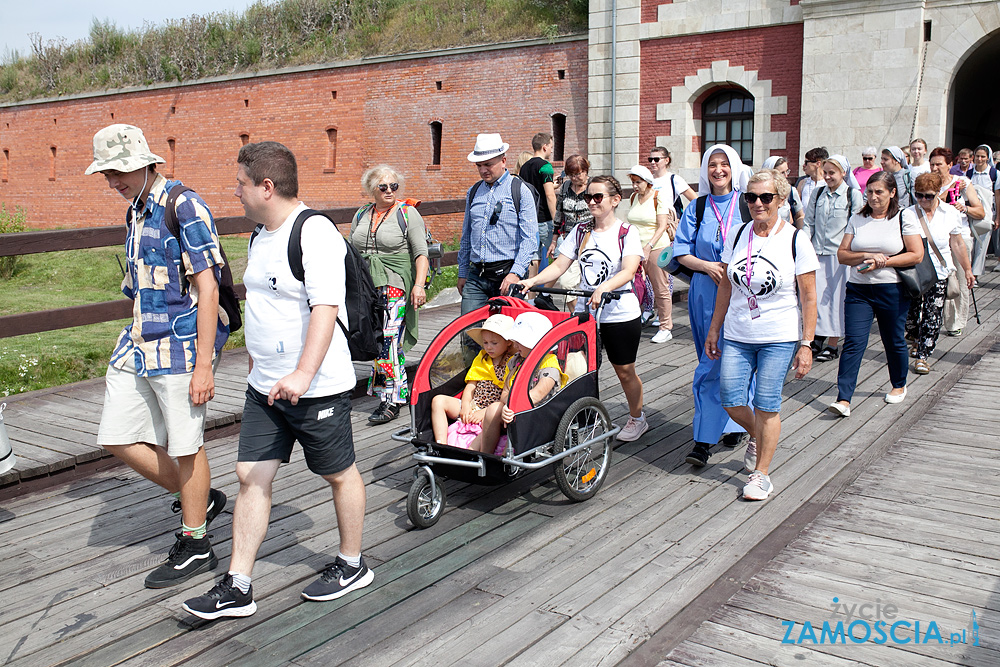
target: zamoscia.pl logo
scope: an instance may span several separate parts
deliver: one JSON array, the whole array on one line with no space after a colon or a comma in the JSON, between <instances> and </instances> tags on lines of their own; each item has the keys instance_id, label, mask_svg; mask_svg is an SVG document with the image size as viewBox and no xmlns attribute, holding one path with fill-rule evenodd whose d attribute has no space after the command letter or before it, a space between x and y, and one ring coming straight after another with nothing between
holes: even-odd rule
<instances>
[{"instance_id":1,"label":"zamoscia.pl logo","mask_svg":"<svg viewBox=\"0 0 1000 667\"><path fill-rule=\"evenodd\" d=\"M849 604L834 596L831 618L822 622L819 627L810 622L782 621L785 631L782 644L861 644L870 642L876 644L940 644L945 645L968 644L979 646L979 626L976 611L972 611L969 627L956 631L943 631L936 621L900 619L897 605L880 601Z\"/></svg>"}]
</instances>

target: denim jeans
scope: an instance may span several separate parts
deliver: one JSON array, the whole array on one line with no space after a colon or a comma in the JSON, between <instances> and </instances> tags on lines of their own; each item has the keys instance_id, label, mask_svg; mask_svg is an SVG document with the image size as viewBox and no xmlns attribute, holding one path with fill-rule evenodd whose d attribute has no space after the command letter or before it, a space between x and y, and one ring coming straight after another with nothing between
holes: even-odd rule
<instances>
[{"instance_id":1,"label":"denim jeans","mask_svg":"<svg viewBox=\"0 0 1000 667\"><path fill-rule=\"evenodd\" d=\"M720 378L722 407L730 408L749 405L751 401L750 390L751 379L756 372L756 385L752 398L754 409L766 412L780 412L782 398L781 394L785 378L799 346L799 341L764 343L744 343L727 339L722 351Z\"/></svg>"},{"instance_id":2,"label":"denim jeans","mask_svg":"<svg viewBox=\"0 0 1000 667\"><path fill-rule=\"evenodd\" d=\"M850 283L846 287L845 304L845 336L838 371L838 401L851 401L856 388L858 374L864 353L867 348L873 320L877 320L882 343L885 350L890 378L893 388L905 388L908 368L908 352L904 336L904 330L910 302L898 283L869 285Z\"/></svg>"},{"instance_id":3,"label":"denim jeans","mask_svg":"<svg viewBox=\"0 0 1000 667\"><path fill-rule=\"evenodd\" d=\"M462 292L461 313L464 315L485 305L489 299L500 295L500 286L503 281L494 281L485 279L478 276L470 270L467 276L465 285Z\"/></svg>"}]
</instances>

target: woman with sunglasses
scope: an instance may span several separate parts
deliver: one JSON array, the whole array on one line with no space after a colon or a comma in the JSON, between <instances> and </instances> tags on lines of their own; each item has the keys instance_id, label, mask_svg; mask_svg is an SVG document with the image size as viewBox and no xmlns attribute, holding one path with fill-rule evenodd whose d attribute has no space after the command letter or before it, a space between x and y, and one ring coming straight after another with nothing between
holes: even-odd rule
<instances>
[{"instance_id":1,"label":"woman with sunglasses","mask_svg":"<svg viewBox=\"0 0 1000 667\"><path fill-rule=\"evenodd\" d=\"M718 285L725 280L725 264L720 260L725 242L735 230L750 219L749 213L742 210L740 194L749 174L735 150L726 145L718 144L708 148L703 157L699 179L699 198L685 209L674 240L674 256L678 262L692 271L688 296L689 320L699 362L695 370L692 385L694 401L693 436L695 444L685 461L699 467L707 464L711 447L721 439L724 446L737 447L750 441L741 427L728 418L720 400L719 377L719 362L705 355L705 342L715 307ZM699 209L703 212L699 221Z\"/></svg>"},{"instance_id":2,"label":"woman with sunglasses","mask_svg":"<svg viewBox=\"0 0 1000 667\"><path fill-rule=\"evenodd\" d=\"M792 186L774 169L761 169L749 179L745 196L753 221L734 228L728 237L722 256L726 277L720 282L713 316L705 344L705 355L714 360L721 360L721 401L730 417L750 433L751 439L744 457L745 470L750 474L742 495L745 500L765 500L774 489L768 474L780 433L780 412L783 384L789 368L796 369L796 379L806 376L812 365L811 345L816 324L816 272L819 264L809 238L777 215L781 205L788 196ZM750 382L756 376L756 386L751 397ZM724 323L726 346L720 346Z\"/></svg>"},{"instance_id":3,"label":"woman with sunglasses","mask_svg":"<svg viewBox=\"0 0 1000 667\"><path fill-rule=\"evenodd\" d=\"M615 217L615 210L622 200L621 184L612 176L600 175L592 179L584 195L593 216L593 223L579 226L568 234L559 247L559 257L536 276L519 282L527 292L532 287L558 278L579 258L581 270L580 290L594 291L588 303L592 311L597 308L606 292L618 292L619 299L611 301L601 309L599 325L601 342L623 388L629 408L629 419L617 436L619 441L630 442L636 440L649 428L643 410L643 385L634 368L641 335L641 307L630 285L643 257L642 244L636 227L622 223ZM581 312L585 306L581 305L576 309Z\"/></svg>"},{"instance_id":4,"label":"woman with sunglasses","mask_svg":"<svg viewBox=\"0 0 1000 667\"><path fill-rule=\"evenodd\" d=\"M877 149L873 146L868 146L862 152L862 164L853 169L853 173L862 191L866 190L867 183L870 177L881 170L877 161Z\"/></svg>"},{"instance_id":5,"label":"woman with sunglasses","mask_svg":"<svg viewBox=\"0 0 1000 667\"><path fill-rule=\"evenodd\" d=\"M365 172L361 181L364 190L373 201L361 207L353 217L349 241L366 259L382 304L386 309L383 349L374 362L368 385L368 395L380 397L380 404L368 419L370 423L384 423L397 418L401 405L409 400L409 391L405 368L405 354L417 341L417 311L426 301L424 287L429 265L428 261L425 225L415 206L420 202L396 199L403 182L402 176L389 165L375 165Z\"/></svg>"},{"instance_id":6,"label":"woman with sunglasses","mask_svg":"<svg viewBox=\"0 0 1000 667\"><path fill-rule=\"evenodd\" d=\"M880 335L886 355L892 389L884 397L885 403L901 403L906 396L907 356L904 327L911 300L901 288L897 268L911 267L923 260L923 248L919 224L912 209L900 209L897 197L896 180L892 173L882 171L874 174L867 181L865 206L849 219L837 255L841 264L850 267L845 296L845 337L838 372L838 399L827 408L836 415L846 417L850 416L850 403L856 388L859 370L868 344L873 320L877 320Z\"/></svg>"},{"instance_id":7,"label":"woman with sunglasses","mask_svg":"<svg viewBox=\"0 0 1000 667\"><path fill-rule=\"evenodd\" d=\"M582 223L589 223L593 218L584 197L589 180L590 162L580 154L573 154L566 159L564 167L567 178L557 190L553 237L549 250L549 256L558 257L558 246L562 238ZM567 289L575 289L579 283L579 268L577 262L573 262L570 267L558 281L558 286ZM574 297L567 299L566 306L571 312L575 310L577 301Z\"/></svg>"},{"instance_id":8,"label":"woman with sunglasses","mask_svg":"<svg viewBox=\"0 0 1000 667\"><path fill-rule=\"evenodd\" d=\"M941 201L938 196L944 181L940 174L933 172L919 175L914 182L914 197L917 203L911 208L917 216L926 237L938 280L922 298L911 302L906 322L906 335L913 343L912 356L916 358L914 369L917 374L929 374L928 359L933 352L941 329L949 275L956 270L952 258L952 253L956 257L965 273L965 284L970 290L975 283L968 253L962 237L961 216L956 208Z\"/></svg>"},{"instance_id":9,"label":"woman with sunglasses","mask_svg":"<svg viewBox=\"0 0 1000 667\"><path fill-rule=\"evenodd\" d=\"M667 199L653 187L654 177L649 169L641 165L635 165L628 174L633 188L626 220L639 231L644 258L643 265L653 290L653 307L656 314L658 331L651 339L651 343L658 344L672 340L672 276L657 264L657 260L664 248L670 245L676 229L677 220L675 210Z\"/></svg>"}]
</instances>

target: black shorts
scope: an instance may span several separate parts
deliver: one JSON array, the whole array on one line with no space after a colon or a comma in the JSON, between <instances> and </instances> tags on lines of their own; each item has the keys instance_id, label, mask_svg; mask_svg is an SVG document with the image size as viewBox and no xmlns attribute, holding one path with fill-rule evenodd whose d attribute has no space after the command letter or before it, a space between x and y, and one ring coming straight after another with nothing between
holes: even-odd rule
<instances>
[{"instance_id":1,"label":"black shorts","mask_svg":"<svg viewBox=\"0 0 1000 667\"><path fill-rule=\"evenodd\" d=\"M355 462L355 455L351 424L350 392L324 397L300 398L294 407L288 400L276 400L269 406L266 396L248 385L240 434L238 461L247 462L278 460L288 463L295 440L300 442L308 468L320 476L335 474L347 469Z\"/></svg>"},{"instance_id":2,"label":"black shorts","mask_svg":"<svg viewBox=\"0 0 1000 667\"><path fill-rule=\"evenodd\" d=\"M641 318L638 317L631 321L615 323L605 323L600 325L600 337L609 362L618 366L631 364L635 363L641 337Z\"/></svg>"}]
</instances>

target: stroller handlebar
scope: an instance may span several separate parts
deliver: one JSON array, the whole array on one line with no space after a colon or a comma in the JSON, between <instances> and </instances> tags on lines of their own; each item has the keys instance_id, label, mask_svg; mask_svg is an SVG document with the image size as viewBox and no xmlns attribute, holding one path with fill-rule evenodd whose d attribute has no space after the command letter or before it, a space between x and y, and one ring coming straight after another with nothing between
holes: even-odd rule
<instances>
[{"instance_id":1,"label":"stroller handlebar","mask_svg":"<svg viewBox=\"0 0 1000 667\"><path fill-rule=\"evenodd\" d=\"M555 294L576 297L590 298L595 290L568 289L552 287L534 286L529 290L541 294ZM509 289L509 296L513 296L523 298L520 294L524 291L522 285L514 283ZM611 301L620 299L621 293L615 292L605 292L602 296L602 300L606 303Z\"/></svg>"}]
</instances>

